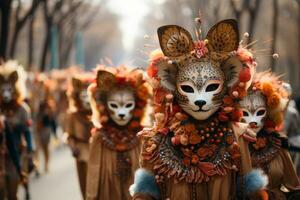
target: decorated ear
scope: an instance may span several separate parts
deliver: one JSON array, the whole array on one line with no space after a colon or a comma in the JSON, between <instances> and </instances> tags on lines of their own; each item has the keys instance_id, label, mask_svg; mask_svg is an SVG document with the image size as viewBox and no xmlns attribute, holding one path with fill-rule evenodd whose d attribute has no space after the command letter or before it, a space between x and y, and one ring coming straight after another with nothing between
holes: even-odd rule
<instances>
[{"instance_id":1,"label":"decorated ear","mask_svg":"<svg viewBox=\"0 0 300 200\"><path fill-rule=\"evenodd\" d=\"M79 88L80 88L82 84L80 80L74 77L72 79L72 83L73 87L78 89Z\"/></svg>"},{"instance_id":2,"label":"decorated ear","mask_svg":"<svg viewBox=\"0 0 300 200\"><path fill-rule=\"evenodd\" d=\"M136 85L138 85L142 84L143 80L143 71L141 69L137 68L135 69L133 69L130 73L129 75L131 78L132 76L134 80Z\"/></svg>"},{"instance_id":3,"label":"decorated ear","mask_svg":"<svg viewBox=\"0 0 300 200\"><path fill-rule=\"evenodd\" d=\"M157 74L160 79L161 83L162 86L166 89L170 91L174 91L176 88L176 80L177 72L178 70L176 65L172 64L170 64L166 61L161 61L163 62L158 63L158 72Z\"/></svg>"},{"instance_id":4,"label":"decorated ear","mask_svg":"<svg viewBox=\"0 0 300 200\"><path fill-rule=\"evenodd\" d=\"M15 83L18 79L19 77L17 71L13 71L15 72L12 72L9 76L8 80L13 83Z\"/></svg>"},{"instance_id":5,"label":"decorated ear","mask_svg":"<svg viewBox=\"0 0 300 200\"><path fill-rule=\"evenodd\" d=\"M157 31L160 45L160 46L165 56L172 57L176 57L181 56L190 52L194 49L194 44L191 36L189 32L183 28L179 26L175 25L168 25L166 26L159 27Z\"/></svg>"},{"instance_id":6,"label":"decorated ear","mask_svg":"<svg viewBox=\"0 0 300 200\"><path fill-rule=\"evenodd\" d=\"M116 81L115 79L115 75L109 72L100 70L97 73L97 85L101 87L105 86L108 90L109 89L114 85Z\"/></svg>"},{"instance_id":7,"label":"decorated ear","mask_svg":"<svg viewBox=\"0 0 300 200\"><path fill-rule=\"evenodd\" d=\"M237 21L233 19L228 19L226 20L221 21L213 26L209 31L207 35L206 39L208 39L208 47L209 51L216 52L230 52L238 49L239 43L239 33L238 28Z\"/></svg>"},{"instance_id":8,"label":"decorated ear","mask_svg":"<svg viewBox=\"0 0 300 200\"><path fill-rule=\"evenodd\" d=\"M238 58L234 57L233 57L231 58L230 58L226 61L225 62L221 68L223 71L225 76L225 80L226 82L228 87L232 87L235 83L237 83L239 79L239 75L241 71L243 68L243 66L241 62Z\"/></svg>"}]
</instances>

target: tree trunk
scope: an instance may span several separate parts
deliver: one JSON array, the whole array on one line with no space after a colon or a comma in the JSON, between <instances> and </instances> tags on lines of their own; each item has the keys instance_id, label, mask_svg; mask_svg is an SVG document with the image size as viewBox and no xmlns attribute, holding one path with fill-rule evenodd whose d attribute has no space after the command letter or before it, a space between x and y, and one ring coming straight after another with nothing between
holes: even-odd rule
<instances>
[{"instance_id":1,"label":"tree trunk","mask_svg":"<svg viewBox=\"0 0 300 200\"><path fill-rule=\"evenodd\" d=\"M273 16L272 33L272 38L271 51L271 55L272 55L276 52L276 48L277 34L277 30L278 25L279 15L278 0L273 0ZM270 57L271 70L274 71L275 71L275 61L273 57L273 56Z\"/></svg>"},{"instance_id":2,"label":"tree trunk","mask_svg":"<svg viewBox=\"0 0 300 200\"><path fill-rule=\"evenodd\" d=\"M34 26L35 16L32 16L30 19L29 25L28 42L28 60L27 62L28 70L31 70L33 65L34 55L34 46L33 42L34 36Z\"/></svg>"},{"instance_id":3,"label":"tree trunk","mask_svg":"<svg viewBox=\"0 0 300 200\"><path fill-rule=\"evenodd\" d=\"M20 30L20 26L18 22L15 27L14 33L12 39L11 47L10 49L9 56L12 60L15 56L15 52L18 38L21 28Z\"/></svg>"},{"instance_id":4,"label":"tree trunk","mask_svg":"<svg viewBox=\"0 0 300 200\"><path fill-rule=\"evenodd\" d=\"M41 72L45 71L46 68L46 64L49 47L50 41L51 32L50 28L51 26L46 28L46 34L44 39L43 46L42 54L40 64L40 70Z\"/></svg>"},{"instance_id":5,"label":"tree trunk","mask_svg":"<svg viewBox=\"0 0 300 200\"><path fill-rule=\"evenodd\" d=\"M7 46L9 37L9 29L10 19L11 5L12 1L10 0L6 0L1 2L1 31L0 48L0 58L4 60L6 59Z\"/></svg>"},{"instance_id":6,"label":"tree trunk","mask_svg":"<svg viewBox=\"0 0 300 200\"><path fill-rule=\"evenodd\" d=\"M261 0L256 0L253 6L255 7L250 7L249 10L249 26L248 30L249 34L249 38L248 41L251 42L253 38L254 33L256 25L258 13L261 5ZM249 4L248 6L250 6Z\"/></svg>"}]
</instances>

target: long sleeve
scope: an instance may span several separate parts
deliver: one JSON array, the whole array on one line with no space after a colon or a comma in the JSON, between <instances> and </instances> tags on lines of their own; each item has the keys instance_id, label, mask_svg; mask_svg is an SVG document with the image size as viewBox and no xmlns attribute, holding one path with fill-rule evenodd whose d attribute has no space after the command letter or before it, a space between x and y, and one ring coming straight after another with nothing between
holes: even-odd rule
<instances>
[{"instance_id":1,"label":"long sleeve","mask_svg":"<svg viewBox=\"0 0 300 200\"><path fill-rule=\"evenodd\" d=\"M33 150L32 141L31 132L29 128L30 127L25 127L24 130L23 134L24 132L24 134L27 146L27 149L28 153L32 152Z\"/></svg>"},{"instance_id":2,"label":"long sleeve","mask_svg":"<svg viewBox=\"0 0 300 200\"><path fill-rule=\"evenodd\" d=\"M289 151L283 150L281 151L280 152L280 156L282 160L284 169L284 173L283 180L282 184L291 191L300 190L300 183L297 174L290 156L288 152Z\"/></svg>"},{"instance_id":3,"label":"long sleeve","mask_svg":"<svg viewBox=\"0 0 300 200\"><path fill-rule=\"evenodd\" d=\"M16 168L18 173L20 174L21 172L20 156L18 151L15 145L14 140L13 134L11 133L7 124L6 123L4 134L5 132L5 135L6 145L10 156Z\"/></svg>"}]
</instances>

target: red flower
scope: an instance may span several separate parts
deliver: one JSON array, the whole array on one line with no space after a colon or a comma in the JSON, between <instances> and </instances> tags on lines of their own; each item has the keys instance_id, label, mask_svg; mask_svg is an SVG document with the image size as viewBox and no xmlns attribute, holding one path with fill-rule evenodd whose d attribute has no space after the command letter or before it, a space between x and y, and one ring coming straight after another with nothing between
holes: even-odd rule
<instances>
[{"instance_id":1,"label":"red flower","mask_svg":"<svg viewBox=\"0 0 300 200\"><path fill-rule=\"evenodd\" d=\"M205 45L205 42L203 41L198 41L196 42L195 43L195 54L197 58L200 58L204 56L208 51L208 50Z\"/></svg>"},{"instance_id":2,"label":"red flower","mask_svg":"<svg viewBox=\"0 0 300 200\"><path fill-rule=\"evenodd\" d=\"M222 112L220 112L218 118L220 121L225 122L229 120L228 115L227 117L226 113Z\"/></svg>"},{"instance_id":3,"label":"red flower","mask_svg":"<svg viewBox=\"0 0 300 200\"><path fill-rule=\"evenodd\" d=\"M157 76L158 70L158 69L154 63L152 62L148 68L147 69L147 74L150 75L148 76L152 78Z\"/></svg>"},{"instance_id":4,"label":"red flower","mask_svg":"<svg viewBox=\"0 0 300 200\"><path fill-rule=\"evenodd\" d=\"M239 81L242 82L248 82L251 78L251 73L249 68L247 67L243 69L242 69L239 75Z\"/></svg>"}]
</instances>

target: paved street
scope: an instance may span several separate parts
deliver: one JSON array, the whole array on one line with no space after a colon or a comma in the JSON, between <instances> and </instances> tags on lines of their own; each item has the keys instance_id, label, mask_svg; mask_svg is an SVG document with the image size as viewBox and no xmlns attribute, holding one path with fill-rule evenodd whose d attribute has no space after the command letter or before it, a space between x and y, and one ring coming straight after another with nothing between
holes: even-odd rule
<instances>
[{"instance_id":1,"label":"paved street","mask_svg":"<svg viewBox=\"0 0 300 200\"><path fill-rule=\"evenodd\" d=\"M50 170L48 174L41 173L41 177L37 178L33 176L30 181L31 200L81 200L80 192L79 191L79 187L77 183L77 177L76 177L74 161L71 156L69 149L65 146L54 149L52 152L52 155L50 165ZM24 192L22 187L20 187L19 194L20 200L24 200Z\"/></svg>"}]
</instances>

